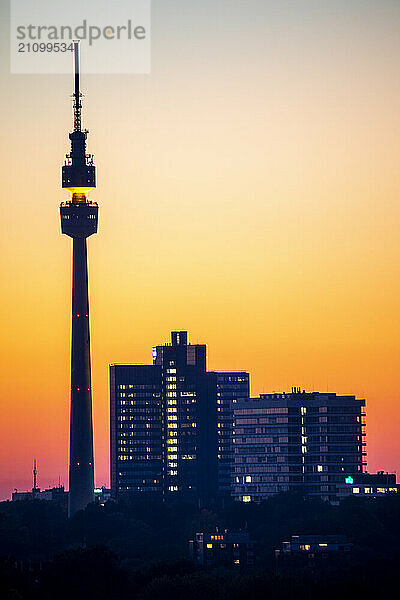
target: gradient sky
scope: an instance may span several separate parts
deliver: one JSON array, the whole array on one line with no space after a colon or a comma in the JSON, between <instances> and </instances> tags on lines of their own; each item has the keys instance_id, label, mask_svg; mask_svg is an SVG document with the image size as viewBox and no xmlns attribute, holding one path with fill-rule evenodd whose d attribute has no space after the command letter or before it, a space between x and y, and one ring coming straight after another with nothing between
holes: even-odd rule
<instances>
[{"instance_id":1,"label":"gradient sky","mask_svg":"<svg viewBox=\"0 0 400 600\"><path fill-rule=\"evenodd\" d=\"M88 151L95 153L99 188L91 195L100 205L99 234L89 240L96 477L97 485L108 484L108 364L113 362L150 363L152 346L168 341L170 329L187 329L192 342L207 343L210 370L246 369L251 372L252 393L290 390L291 386L353 395L367 399L368 469L400 469L399 403L400 325L400 3L396 0L191 0L153 1L152 75L83 76L84 126L90 130ZM69 398L71 243L60 231L58 204L68 196L60 187L60 173L72 120L70 76L9 75L8 7L2 1L0 83L1 136L0 265L1 269L0 498L8 498L11 490L30 488L33 457L38 460L41 487L67 481Z\"/></svg>"}]
</instances>

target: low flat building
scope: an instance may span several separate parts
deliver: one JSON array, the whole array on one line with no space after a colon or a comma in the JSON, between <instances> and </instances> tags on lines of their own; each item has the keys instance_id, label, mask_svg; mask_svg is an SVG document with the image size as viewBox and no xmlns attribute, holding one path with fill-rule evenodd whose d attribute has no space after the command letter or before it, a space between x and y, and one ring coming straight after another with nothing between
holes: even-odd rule
<instances>
[{"instance_id":1,"label":"low flat building","mask_svg":"<svg viewBox=\"0 0 400 600\"><path fill-rule=\"evenodd\" d=\"M238 532L230 531L218 532L213 533L197 532L194 537L189 543L190 556L198 565L204 568L222 567L229 568L245 569L254 566L254 544L250 539L248 532Z\"/></svg>"},{"instance_id":2,"label":"low flat building","mask_svg":"<svg viewBox=\"0 0 400 600\"><path fill-rule=\"evenodd\" d=\"M44 490L40 490L40 488L34 488L30 491L18 492L17 490L12 493L12 501L28 501L37 500L57 503L61 505L65 504L66 507L67 503L68 493L64 490L64 486L56 486L58 487L49 488Z\"/></svg>"},{"instance_id":3,"label":"low flat building","mask_svg":"<svg viewBox=\"0 0 400 600\"><path fill-rule=\"evenodd\" d=\"M275 560L276 574L283 574L296 576L298 577L308 571L317 572L327 572L344 568L349 564L349 559L352 555L353 545L350 543L345 535L337 535L316 534L312 535L292 535L288 541L282 541L279 549L275 550Z\"/></svg>"},{"instance_id":4,"label":"low flat building","mask_svg":"<svg viewBox=\"0 0 400 600\"><path fill-rule=\"evenodd\" d=\"M349 543L346 536L342 535L292 535L289 541L283 541L278 552L282 552L284 554L298 554L309 553L314 554L319 553L342 552L349 552L352 548L352 544Z\"/></svg>"},{"instance_id":5,"label":"low flat building","mask_svg":"<svg viewBox=\"0 0 400 600\"><path fill-rule=\"evenodd\" d=\"M390 474L383 471L379 471L375 474L367 473L359 473L347 474L341 478L342 480L338 487L338 496L340 500L350 496L370 498L373 497L381 497L388 494L397 494L400 487L396 481L396 474Z\"/></svg>"},{"instance_id":6,"label":"low flat building","mask_svg":"<svg viewBox=\"0 0 400 600\"><path fill-rule=\"evenodd\" d=\"M111 489L107 488L103 486L99 488L95 488L94 491L95 502L99 503L99 504L103 505L108 501L110 500L112 496L111 493Z\"/></svg>"}]
</instances>

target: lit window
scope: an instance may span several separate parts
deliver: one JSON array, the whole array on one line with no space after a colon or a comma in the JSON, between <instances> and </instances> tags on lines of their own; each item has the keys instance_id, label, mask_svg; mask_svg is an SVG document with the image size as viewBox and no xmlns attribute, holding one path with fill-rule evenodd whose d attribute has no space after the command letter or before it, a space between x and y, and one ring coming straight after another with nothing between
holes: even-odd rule
<instances>
[{"instance_id":1,"label":"lit window","mask_svg":"<svg viewBox=\"0 0 400 600\"><path fill-rule=\"evenodd\" d=\"M252 481L252 477L250 476L246 476L245 478L245 482L248 483L250 483Z\"/></svg>"},{"instance_id":2,"label":"lit window","mask_svg":"<svg viewBox=\"0 0 400 600\"><path fill-rule=\"evenodd\" d=\"M320 472L324 471L323 470L323 466L322 465L318 465L317 467L317 471Z\"/></svg>"},{"instance_id":3,"label":"lit window","mask_svg":"<svg viewBox=\"0 0 400 600\"><path fill-rule=\"evenodd\" d=\"M243 502L246 503L251 502L251 497L249 496L243 496Z\"/></svg>"},{"instance_id":4,"label":"lit window","mask_svg":"<svg viewBox=\"0 0 400 600\"><path fill-rule=\"evenodd\" d=\"M364 487L364 493L366 494L370 494L371 492L371 488L366 487L365 489Z\"/></svg>"},{"instance_id":5,"label":"lit window","mask_svg":"<svg viewBox=\"0 0 400 600\"><path fill-rule=\"evenodd\" d=\"M235 565L239 565L240 564L240 560L239 559L235 559L234 562Z\"/></svg>"},{"instance_id":6,"label":"lit window","mask_svg":"<svg viewBox=\"0 0 400 600\"><path fill-rule=\"evenodd\" d=\"M360 493L360 489L358 487L354 487L352 491L354 495L355 494L359 494Z\"/></svg>"},{"instance_id":7,"label":"lit window","mask_svg":"<svg viewBox=\"0 0 400 600\"><path fill-rule=\"evenodd\" d=\"M213 545L210 543L207 544L207 549L212 549Z\"/></svg>"},{"instance_id":8,"label":"lit window","mask_svg":"<svg viewBox=\"0 0 400 600\"><path fill-rule=\"evenodd\" d=\"M377 488L377 493L386 493L386 489L384 488Z\"/></svg>"}]
</instances>

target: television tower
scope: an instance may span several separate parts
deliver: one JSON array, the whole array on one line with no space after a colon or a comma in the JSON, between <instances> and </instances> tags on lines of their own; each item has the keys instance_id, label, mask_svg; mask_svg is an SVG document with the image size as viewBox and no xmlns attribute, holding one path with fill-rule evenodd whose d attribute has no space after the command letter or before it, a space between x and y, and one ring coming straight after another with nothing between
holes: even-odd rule
<instances>
[{"instance_id":1,"label":"television tower","mask_svg":"<svg viewBox=\"0 0 400 600\"><path fill-rule=\"evenodd\" d=\"M87 252L86 238L97 232L98 214L98 204L87 199L87 192L96 187L95 168L92 155L86 153L86 141L88 131L81 128L81 94L79 84L79 42L74 41L74 73L75 87L73 96L74 120L74 131L68 135L71 142L71 152L67 155L62 171L62 187L71 192L71 199L60 206L61 226L62 233L70 236L73 240L72 299L71 396L70 421L70 448L68 516L72 517L77 511L85 509L88 504L94 501L94 469L90 341L88 287Z\"/></svg>"}]
</instances>

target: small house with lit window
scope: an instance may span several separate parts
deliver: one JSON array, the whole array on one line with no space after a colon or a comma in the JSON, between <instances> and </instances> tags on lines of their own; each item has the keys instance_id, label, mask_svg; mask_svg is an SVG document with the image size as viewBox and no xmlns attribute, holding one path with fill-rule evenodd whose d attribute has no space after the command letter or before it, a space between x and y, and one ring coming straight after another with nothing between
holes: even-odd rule
<instances>
[{"instance_id":1,"label":"small house with lit window","mask_svg":"<svg viewBox=\"0 0 400 600\"><path fill-rule=\"evenodd\" d=\"M348 559L351 555L353 545L347 541L347 537L343 535L324 535L316 534L314 535L294 535L287 541L283 541L279 549L275 550L276 568L276 573L290 573L295 574L310 569L316 569L325 571L342 567L348 564Z\"/></svg>"},{"instance_id":2,"label":"small house with lit window","mask_svg":"<svg viewBox=\"0 0 400 600\"><path fill-rule=\"evenodd\" d=\"M311 569L313 572L316 568L319 572L326 572L344 567L349 564L349 558L352 556L353 544L350 543L345 535L330 535L317 534L313 535L292 535L288 541L281 542L280 548L275 551L275 559L276 573L298 575Z\"/></svg>"},{"instance_id":3,"label":"small house with lit window","mask_svg":"<svg viewBox=\"0 0 400 600\"><path fill-rule=\"evenodd\" d=\"M290 541L282 542L280 551L284 554L309 553L316 554L316 553L339 552L347 552L351 551L352 545L347 540L346 536L342 535L292 535Z\"/></svg>"},{"instance_id":4,"label":"small house with lit window","mask_svg":"<svg viewBox=\"0 0 400 600\"><path fill-rule=\"evenodd\" d=\"M196 532L193 539L189 543L190 555L197 565L204 568L222 567L240 569L246 569L254 565L254 544L250 539L248 532L239 532L229 531L219 532L214 533Z\"/></svg>"}]
</instances>

